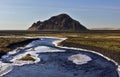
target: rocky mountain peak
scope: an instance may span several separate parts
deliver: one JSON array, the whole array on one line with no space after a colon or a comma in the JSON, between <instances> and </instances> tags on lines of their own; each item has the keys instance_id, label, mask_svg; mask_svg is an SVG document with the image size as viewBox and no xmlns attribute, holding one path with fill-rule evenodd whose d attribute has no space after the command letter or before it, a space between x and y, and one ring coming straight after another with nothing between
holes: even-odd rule
<instances>
[{"instance_id":1,"label":"rocky mountain peak","mask_svg":"<svg viewBox=\"0 0 120 77\"><path fill-rule=\"evenodd\" d=\"M65 14L59 14L61 15L54 16L47 20L43 21L44 22L39 21L33 24L28 30L34 30L49 31L74 31L87 30L87 28L82 25L77 21L71 18L69 15Z\"/></svg>"}]
</instances>

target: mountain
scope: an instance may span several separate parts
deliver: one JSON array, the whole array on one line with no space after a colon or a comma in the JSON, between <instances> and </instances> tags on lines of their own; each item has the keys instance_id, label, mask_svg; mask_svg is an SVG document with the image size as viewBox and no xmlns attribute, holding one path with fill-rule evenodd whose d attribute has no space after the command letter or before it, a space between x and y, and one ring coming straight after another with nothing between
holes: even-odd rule
<instances>
[{"instance_id":1,"label":"mountain","mask_svg":"<svg viewBox=\"0 0 120 77\"><path fill-rule=\"evenodd\" d=\"M76 31L87 30L89 30L77 21L71 18L69 15L65 14L59 14L61 15L54 16L49 19L42 22L40 21L37 22L32 24L31 28L30 26L28 30L32 30L32 31L36 30L45 31Z\"/></svg>"}]
</instances>

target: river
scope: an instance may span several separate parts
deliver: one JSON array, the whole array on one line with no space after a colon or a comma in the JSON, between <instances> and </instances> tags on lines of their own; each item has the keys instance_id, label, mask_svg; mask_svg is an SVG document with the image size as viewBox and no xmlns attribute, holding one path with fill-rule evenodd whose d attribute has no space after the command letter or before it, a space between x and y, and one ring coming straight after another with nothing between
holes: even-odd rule
<instances>
[{"instance_id":1,"label":"river","mask_svg":"<svg viewBox=\"0 0 120 77\"><path fill-rule=\"evenodd\" d=\"M57 46L57 42L64 40L63 38L41 38L38 40L33 41L24 47L21 47L14 50L1 58L0 62L1 64L0 71L0 75L3 77L119 77L118 72L118 65L117 65L112 61L98 54L91 52L88 51L90 50L77 49L66 47L61 47ZM33 61L24 61L18 60L27 54L31 54L31 56L35 59L34 63Z\"/></svg>"}]
</instances>

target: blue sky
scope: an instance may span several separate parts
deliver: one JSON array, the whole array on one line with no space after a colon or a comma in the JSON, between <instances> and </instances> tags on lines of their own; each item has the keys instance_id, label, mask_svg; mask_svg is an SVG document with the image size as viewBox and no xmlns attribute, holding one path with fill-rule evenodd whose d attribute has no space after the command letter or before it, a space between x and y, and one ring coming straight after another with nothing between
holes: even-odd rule
<instances>
[{"instance_id":1,"label":"blue sky","mask_svg":"<svg viewBox=\"0 0 120 77\"><path fill-rule=\"evenodd\" d=\"M0 0L0 30L24 30L28 28L30 26L35 22L39 20L43 21L51 17L52 16L57 15L62 13L66 13L70 15L73 18L79 21L80 21L80 23L84 25L88 28L120 28L120 0Z\"/></svg>"}]
</instances>

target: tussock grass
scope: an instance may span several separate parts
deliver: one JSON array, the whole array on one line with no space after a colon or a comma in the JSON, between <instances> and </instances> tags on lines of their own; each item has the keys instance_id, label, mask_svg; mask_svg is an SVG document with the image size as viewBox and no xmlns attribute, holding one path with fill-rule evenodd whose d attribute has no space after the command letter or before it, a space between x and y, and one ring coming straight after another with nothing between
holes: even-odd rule
<instances>
[{"instance_id":1,"label":"tussock grass","mask_svg":"<svg viewBox=\"0 0 120 77\"><path fill-rule=\"evenodd\" d=\"M10 44L23 41L27 39L23 38L0 38L0 52L8 52L12 49L8 48L8 47Z\"/></svg>"}]
</instances>

